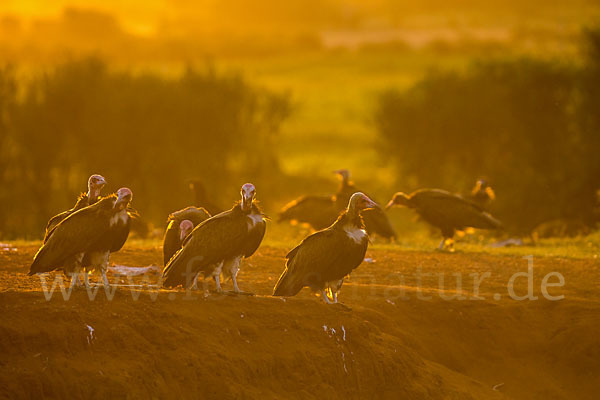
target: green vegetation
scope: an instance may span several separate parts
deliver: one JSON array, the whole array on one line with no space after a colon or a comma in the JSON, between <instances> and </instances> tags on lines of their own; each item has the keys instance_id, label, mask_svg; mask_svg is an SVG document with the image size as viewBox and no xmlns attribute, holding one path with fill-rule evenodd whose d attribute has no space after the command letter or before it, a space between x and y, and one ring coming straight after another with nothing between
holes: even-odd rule
<instances>
[{"instance_id":1,"label":"green vegetation","mask_svg":"<svg viewBox=\"0 0 600 400\"><path fill-rule=\"evenodd\" d=\"M104 63L96 59L84 59L63 64L23 85L18 86L10 69L4 69L0 75L0 151L3 164L0 176L0 186L12 189L1 191L0 232L2 236L39 236L49 216L72 205L77 194L84 189L90 173L100 173L107 177L109 184L106 191L114 191L122 186L129 186L138 200L135 205L147 221L163 222L170 211L189 205L189 196L186 181L199 176L216 192L237 193L240 180L260 179L278 173L278 160L273 144L281 123L290 112L287 98L248 85L239 76L217 74L211 70L203 72L189 69L173 80L154 74L133 75L129 73L110 71Z\"/></svg>"},{"instance_id":2,"label":"green vegetation","mask_svg":"<svg viewBox=\"0 0 600 400\"><path fill-rule=\"evenodd\" d=\"M596 209L596 192L599 188L600 162L597 151L600 147L600 119L597 112L600 108L600 92L597 88L600 77L600 43L598 32L587 33L585 45L589 53L583 65L566 65L554 60L548 61L529 58L505 59L475 63L463 72L441 72L429 74L408 91L389 90L381 96L376 118L381 141L380 149L395 166L404 191L425 187L451 188L457 184L464 187L478 177L487 177L502 197L494 206L495 214L513 231L528 232L539 223L556 218L577 218L594 227L600 217Z\"/></svg>"}]
</instances>

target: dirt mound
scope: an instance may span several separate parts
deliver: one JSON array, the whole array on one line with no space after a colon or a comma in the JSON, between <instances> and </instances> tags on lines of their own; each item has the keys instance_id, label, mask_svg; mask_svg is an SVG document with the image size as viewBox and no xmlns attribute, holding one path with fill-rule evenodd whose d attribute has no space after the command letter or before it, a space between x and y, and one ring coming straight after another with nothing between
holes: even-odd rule
<instances>
[{"instance_id":1,"label":"dirt mound","mask_svg":"<svg viewBox=\"0 0 600 400\"><path fill-rule=\"evenodd\" d=\"M241 289L253 291L257 296L213 295L207 298L179 291L131 291L121 286L110 301L101 289L92 301L85 290L74 291L66 302L58 289L47 302L38 277L25 276L35 245L1 256L0 279L0 396L10 398L261 398L425 398L458 399L514 398L531 399L592 398L600 382L599 342L591 327L600 326L598 295L592 296L593 281L577 278L579 270L598 281L598 267L586 260L540 259L535 268L536 286L548 270L559 270L566 276L565 299L554 303L543 299L535 301L492 300L489 294L498 292L513 272L528 270L522 258L374 251L368 255L378 261L362 266L342 290L341 299L349 307L325 305L307 291L290 300L267 296L283 265L284 249L263 248L240 272ZM490 271L491 276L478 293L486 300L473 300L472 287L464 283L465 300L440 298L457 294L450 273L460 270L468 273ZM156 248L129 248L114 258L117 263L141 267L160 260L160 250ZM423 277L420 290L410 278L417 267L432 276ZM446 272L450 288L439 291L439 274ZM518 283L517 292L526 291L525 283Z\"/></svg>"}]
</instances>

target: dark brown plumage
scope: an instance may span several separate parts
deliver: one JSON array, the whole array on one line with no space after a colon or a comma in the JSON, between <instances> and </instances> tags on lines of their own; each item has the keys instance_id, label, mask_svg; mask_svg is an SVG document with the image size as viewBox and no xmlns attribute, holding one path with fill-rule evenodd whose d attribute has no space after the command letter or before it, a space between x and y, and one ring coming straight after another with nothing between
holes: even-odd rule
<instances>
[{"instance_id":1,"label":"dark brown plumage","mask_svg":"<svg viewBox=\"0 0 600 400\"><path fill-rule=\"evenodd\" d=\"M337 293L341 287L344 277L361 264L368 246L368 234L364 231L360 211L373 206L376 204L362 193L357 193L351 196L347 207L329 228L319 231L309 236L287 254L287 260L285 269L274 288L273 296L294 296L304 287L308 286L314 291L322 292L323 298L326 302L337 302Z\"/></svg>"},{"instance_id":2,"label":"dark brown plumage","mask_svg":"<svg viewBox=\"0 0 600 400\"><path fill-rule=\"evenodd\" d=\"M470 194L466 197L471 201L476 204L483 209L487 210L489 206L495 199L495 193L487 181L483 179L479 179L475 184Z\"/></svg>"},{"instance_id":3,"label":"dark brown plumage","mask_svg":"<svg viewBox=\"0 0 600 400\"><path fill-rule=\"evenodd\" d=\"M263 214L254 201L255 191L253 184L244 184L241 189L242 201L236 204L229 211L223 212L208 219L196 226L184 241L183 246L170 260L163 270L163 284L166 288L181 285L185 288L189 288L193 283L197 275L201 273L206 277L211 276L215 278L218 292L222 290L220 284L220 276L221 272L232 279L235 293L240 293L236 278L242 258L250 257L256 250L262 241L266 228L266 222Z\"/></svg>"},{"instance_id":4,"label":"dark brown plumage","mask_svg":"<svg viewBox=\"0 0 600 400\"><path fill-rule=\"evenodd\" d=\"M167 222L167 226L164 237L163 244L163 255L164 265L166 266L171 257L180 249L185 238L191 231L187 231L190 227L190 223L192 229L207 219L211 216L206 209L191 206L175 212L169 215ZM183 222L189 220L189 224ZM185 234L185 235L182 234L182 227Z\"/></svg>"},{"instance_id":5,"label":"dark brown plumage","mask_svg":"<svg viewBox=\"0 0 600 400\"><path fill-rule=\"evenodd\" d=\"M83 258L86 253L96 251L99 246L106 241L108 237L113 239L110 243L111 247L115 248L123 243L118 243L123 237L114 238L110 234L116 230L120 230L122 220L121 215L132 197L125 195L111 195L103 198L94 204L76 211L67 217L52 229L49 233L47 240L37 252L30 267L29 275L60 269L73 274L72 284L76 283L77 274L83 267Z\"/></svg>"},{"instance_id":6,"label":"dark brown plumage","mask_svg":"<svg viewBox=\"0 0 600 400\"><path fill-rule=\"evenodd\" d=\"M51 218L48 222L45 231L43 242L47 241L50 231L63 220L76 211L93 204L97 202L100 197L101 189L105 186L106 182L105 178L100 175L94 174L89 177L88 182L88 192L80 194L74 207L59 214Z\"/></svg>"},{"instance_id":7,"label":"dark brown plumage","mask_svg":"<svg viewBox=\"0 0 600 400\"><path fill-rule=\"evenodd\" d=\"M489 214L473 203L459 196L443 190L435 189L421 189L409 195L399 192L395 194L387 206L389 208L393 206L404 206L415 210L423 220L436 227L442 231L443 238L439 248L443 248L447 239L452 239L456 230L463 230L468 227L483 229L500 229L501 223Z\"/></svg>"},{"instance_id":8,"label":"dark brown plumage","mask_svg":"<svg viewBox=\"0 0 600 400\"><path fill-rule=\"evenodd\" d=\"M285 205L282 209L279 214L278 222L289 221L295 221L301 223L306 223L316 230L320 230L330 226L337 217L338 213L335 203L334 197L330 196L322 196L310 195L308 196L303 196Z\"/></svg>"},{"instance_id":9,"label":"dark brown plumage","mask_svg":"<svg viewBox=\"0 0 600 400\"><path fill-rule=\"evenodd\" d=\"M370 236L377 235L389 240L396 239L396 234L386 213L377 203L372 209L365 210L361 213L366 231ZM359 191L350 179L350 171L343 169L342 170L333 171L340 176L341 180L340 185L335 197L335 201L338 212L345 208L352 194Z\"/></svg>"}]
</instances>

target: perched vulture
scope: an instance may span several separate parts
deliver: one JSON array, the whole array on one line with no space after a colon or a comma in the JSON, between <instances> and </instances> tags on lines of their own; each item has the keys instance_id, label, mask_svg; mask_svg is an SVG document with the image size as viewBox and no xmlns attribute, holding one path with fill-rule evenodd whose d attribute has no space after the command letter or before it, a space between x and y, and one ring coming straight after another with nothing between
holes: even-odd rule
<instances>
[{"instance_id":1,"label":"perched vulture","mask_svg":"<svg viewBox=\"0 0 600 400\"><path fill-rule=\"evenodd\" d=\"M104 232L100 238L91 245L83 257L82 266L87 271L96 271L101 273L104 285L108 287L109 283L106 274L109 264L109 260L110 254L119 251L125 243L128 237L130 230L132 216L137 214L134 210L129 208L128 206L132 199L132 193L130 189L126 188L121 188L116 192L119 200L114 207L116 212L113 216L110 229ZM84 273L85 283L88 287L87 277Z\"/></svg>"},{"instance_id":2,"label":"perched vulture","mask_svg":"<svg viewBox=\"0 0 600 400\"><path fill-rule=\"evenodd\" d=\"M365 210L361 213L366 230L369 235L372 236L376 234L386 239L392 240L396 238L396 234L384 210L377 204L372 208ZM338 212L345 208L352 194L359 191L358 190L350 179L350 172L345 169L333 171L340 176L341 180L340 186L336 195L335 200Z\"/></svg>"},{"instance_id":3,"label":"perched vulture","mask_svg":"<svg viewBox=\"0 0 600 400\"><path fill-rule=\"evenodd\" d=\"M205 209L211 215L215 215L220 213L224 210L220 207L216 205L207 197L205 188L202 182L198 180L194 180L189 183L190 190L194 193L194 201L196 206Z\"/></svg>"},{"instance_id":4,"label":"perched vulture","mask_svg":"<svg viewBox=\"0 0 600 400\"><path fill-rule=\"evenodd\" d=\"M211 276L215 279L217 291L221 292L220 277L221 271L225 277L231 277L235 293L241 293L237 283L237 275L242 258L250 257L256 251L263 239L266 228L265 217L254 201L256 193L254 185L248 183L241 186L241 201L237 203L229 210L214 216L199 224L185 239L182 247L170 260L163 270L163 285L167 287L174 287L180 285L187 289L193 285L198 274L202 273L206 277Z\"/></svg>"},{"instance_id":5,"label":"perched vulture","mask_svg":"<svg viewBox=\"0 0 600 400\"><path fill-rule=\"evenodd\" d=\"M368 245L368 234L365 232L360 212L377 205L365 195L359 192L350 197L347 207L329 228L319 231L309 236L287 254L285 269L275 286L273 296L294 296L304 287L309 286L311 290L321 292L324 300L328 303L337 303L337 294L343 283L344 277L360 265L364 258Z\"/></svg>"},{"instance_id":6,"label":"perched vulture","mask_svg":"<svg viewBox=\"0 0 600 400\"><path fill-rule=\"evenodd\" d=\"M495 194L488 182L480 178L476 183L470 194L467 198L479 206L483 209L487 209L490 203L495 200Z\"/></svg>"},{"instance_id":7,"label":"perched vulture","mask_svg":"<svg viewBox=\"0 0 600 400\"><path fill-rule=\"evenodd\" d=\"M104 177L100 175L94 174L89 177L88 182L88 189L87 193L81 193L78 198L74 207L55 216L50 219L47 224L44 237L44 243L47 241L50 231L63 220L74 212L97 202L100 196L100 192L107 182Z\"/></svg>"},{"instance_id":8,"label":"perched vulture","mask_svg":"<svg viewBox=\"0 0 600 400\"><path fill-rule=\"evenodd\" d=\"M163 246L163 253L164 265L166 266L173 255L180 249L185 238L192 230L196 226L210 217L210 214L204 209L191 206L175 212L169 215L167 222L167 226L164 237Z\"/></svg>"},{"instance_id":9,"label":"perched vulture","mask_svg":"<svg viewBox=\"0 0 600 400\"><path fill-rule=\"evenodd\" d=\"M477 205L457 195L443 190L435 189L420 189L409 195L401 192L396 193L388 204L387 208L394 206L403 206L414 209L424 221L440 229L443 236L439 248L443 249L447 241L450 241L450 248L453 245L451 240L454 236L455 230L463 230L469 227L483 229L498 229L502 226L500 222L483 210Z\"/></svg>"},{"instance_id":10,"label":"perched vulture","mask_svg":"<svg viewBox=\"0 0 600 400\"><path fill-rule=\"evenodd\" d=\"M289 203L283 207L279 214L278 222L287 221L296 221L300 223L306 223L316 230L320 230L330 226L333 221L337 218L338 212L335 203L335 199L331 196L325 196L310 195L303 196Z\"/></svg>"},{"instance_id":11,"label":"perched vulture","mask_svg":"<svg viewBox=\"0 0 600 400\"><path fill-rule=\"evenodd\" d=\"M94 204L74 212L63 220L50 231L47 240L37 252L30 267L29 275L62 269L67 273L72 275L72 286L78 282L78 274L83 268L84 255L97 249L98 245L114 232L120 229L124 222L123 210L126 210L132 195L130 189L122 188L115 194L103 198Z\"/></svg>"}]
</instances>

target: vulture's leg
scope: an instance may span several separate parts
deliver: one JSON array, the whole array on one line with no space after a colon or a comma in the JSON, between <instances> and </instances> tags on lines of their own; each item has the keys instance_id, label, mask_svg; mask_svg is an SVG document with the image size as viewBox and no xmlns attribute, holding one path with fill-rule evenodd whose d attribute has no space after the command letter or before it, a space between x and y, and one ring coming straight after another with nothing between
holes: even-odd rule
<instances>
[{"instance_id":1,"label":"vulture's leg","mask_svg":"<svg viewBox=\"0 0 600 400\"><path fill-rule=\"evenodd\" d=\"M79 278L78 277L78 273L76 272L72 272L74 273L71 273L72 278L71 279L70 287L73 288L77 287L78 285Z\"/></svg>"},{"instance_id":2,"label":"vulture's leg","mask_svg":"<svg viewBox=\"0 0 600 400\"><path fill-rule=\"evenodd\" d=\"M333 296L333 303L338 303L337 296L337 291L333 291L332 294L333 294L332 298Z\"/></svg>"},{"instance_id":3,"label":"vulture's leg","mask_svg":"<svg viewBox=\"0 0 600 400\"><path fill-rule=\"evenodd\" d=\"M200 274L196 274L194 278L193 283L191 287L192 290L198 290L198 284L197 286L198 276Z\"/></svg>"},{"instance_id":4,"label":"vulture's leg","mask_svg":"<svg viewBox=\"0 0 600 400\"><path fill-rule=\"evenodd\" d=\"M220 283L220 277L224 262L222 260L215 268L213 271L212 275L215 281L216 286L216 290L219 294L223 292L223 290Z\"/></svg>"},{"instance_id":5,"label":"vulture's leg","mask_svg":"<svg viewBox=\"0 0 600 400\"><path fill-rule=\"evenodd\" d=\"M333 304L331 300L329 299L328 294L328 288L327 288L322 291L322 297L324 301L328 304Z\"/></svg>"},{"instance_id":6,"label":"vulture's leg","mask_svg":"<svg viewBox=\"0 0 600 400\"><path fill-rule=\"evenodd\" d=\"M83 271L84 282L86 289L88 289L90 288L89 279L89 275L87 271Z\"/></svg>"},{"instance_id":7,"label":"vulture's leg","mask_svg":"<svg viewBox=\"0 0 600 400\"><path fill-rule=\"evenodd\" d=\"M220 275L216 275L214 278L216 285L216 290L218 293L222 293L223 291L220 284Z\"/></svg>"},{"instance_id":8,"label":"vulture's leg","mask_svg":"<svg viewBox=\"0 0 600 400\"><path fill-rule=\"evenodd\" d=\"M439 250L443 250L446 242L446 238L444 237L443 237L438 247Z\"/></svg>"},{"instance_id":9,"label":"vulture's leg","mask_svg":"<svg viewBox=\"0 0 600 400\"><path fill-rule=\"evenodd\" d=\"M227 267L232 279L235 294L252 294L250 293L242 292L239 288L238 284L237 283L237 275L239 271L239 267L241 262L242 257L238 256L229 261Z\"/></svg>"},{"instance_id":10,"label":"vulture's leg","mask_svg":"<svg viewBox=\"0 0 600 400\"><path fill-rule=\"evenodd\" d=\"M100 268L101 268L101 272L104 286L110 289L110 285L106 274L108 268L110 252L105 252L103 255Z\"/></svg>"}]
</instances>

